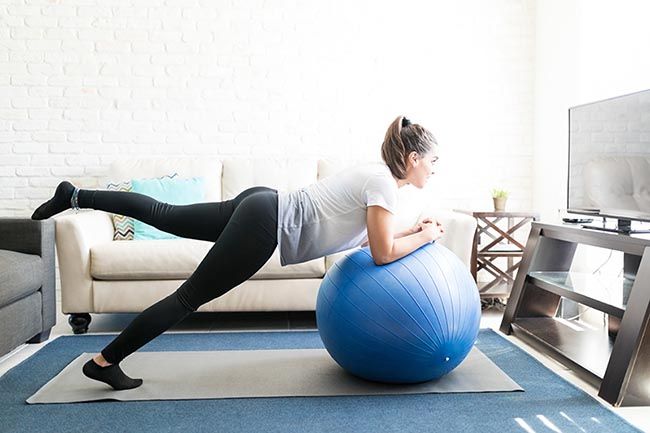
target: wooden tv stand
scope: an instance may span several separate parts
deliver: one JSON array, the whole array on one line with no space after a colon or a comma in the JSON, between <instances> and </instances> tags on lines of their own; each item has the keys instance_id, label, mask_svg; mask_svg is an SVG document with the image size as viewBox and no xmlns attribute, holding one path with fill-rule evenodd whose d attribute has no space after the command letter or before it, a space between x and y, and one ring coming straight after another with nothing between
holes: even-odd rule
<instances>
[{"instance_id":1,"label":"wooden tv stand","mask_svg":"<svg viewBox=\"0 0 650 433\"><path fill-rule=\"evenodd\" d=\"M502 332L514 335L546 351L556 359L585 373L599 388L599 396L614 406L650 406L650 235L623 235L567 225L532 222L532 226L500 328ZM578 243L624 252L627 278L606 279L588 274L569 272ZM609 314L610 329L597 329L555 317L562 297ZM615 329L610 325L615 322Z\"/></svg>"}]
</instances>

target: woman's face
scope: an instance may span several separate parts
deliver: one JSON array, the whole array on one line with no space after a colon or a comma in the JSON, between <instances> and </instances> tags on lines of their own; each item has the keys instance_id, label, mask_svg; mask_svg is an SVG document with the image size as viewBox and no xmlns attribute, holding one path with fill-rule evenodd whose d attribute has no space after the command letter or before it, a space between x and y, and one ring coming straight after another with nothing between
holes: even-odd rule
<instances>
[{"instance_id":1,"label":"woman's face","mask_svg":"<svg viewBox=\"0 0 650 433\"><path fill-rule=\"evenodd\" d=\"M433 148L425 155L420 157L416 152L412 152L409 156L409 169L407 172L407 178L412 185L418 188L423 188L434 173L434 169L439 157L438 154L437 149Z\"/></svg>"}]
</instances>

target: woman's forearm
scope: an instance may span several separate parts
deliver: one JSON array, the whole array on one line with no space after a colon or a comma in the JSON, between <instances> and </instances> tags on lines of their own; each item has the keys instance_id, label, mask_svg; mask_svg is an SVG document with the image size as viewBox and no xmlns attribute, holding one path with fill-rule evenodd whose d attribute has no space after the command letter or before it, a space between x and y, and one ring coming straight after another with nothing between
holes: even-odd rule
<instances>
[{"instance_id":1,"label":"woman's forearm","mask_svg":"<svg viewBox=\"0 0 650 433\"><path fill-rule=\"evenodd\" d=\"M431 242L426 233L420 231L394 240L393 245L388 257L384 259L383 265L399 259L409 254L427 243Z\"/></svg>"},{"instance_id":2,"label":"woman's forearm","mask_svg":"<svg viewBox=\"0 0 650 433\"><path fill-rule=\"evenodd\" d=\"M415 233L412 228L409 228L394 235L394 239L398 239L412 234Z\"/></svg>"},{"instance_id":3,"label":"woman's forearm","mask_svg":"<svg viewBox=\"0 0 650 433\"><path fill-rule=\"evenodd\" d=\"M395 234L394 235L393 239L398 239L410 235L414 233L413 228L410 228L403 231L399 232ZM360 247L364 247L368 245L369 243L367 240L361 244Z\"/></svg>"}]
</instances>

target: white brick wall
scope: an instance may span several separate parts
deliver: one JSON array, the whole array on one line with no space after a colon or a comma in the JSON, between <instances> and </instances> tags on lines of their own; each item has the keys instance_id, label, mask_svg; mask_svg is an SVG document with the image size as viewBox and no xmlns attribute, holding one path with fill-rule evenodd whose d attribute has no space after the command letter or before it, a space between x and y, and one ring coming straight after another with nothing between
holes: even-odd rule
<instances>
[{"instance_id":1,"label":"white brick wall","mask_svg":"<svg viewBox=\"0 0 650 433\"><path fill-rule=\"evenodd\" d=\"M215 156L222 155L349 155L353 157L377 157L386 128L395 116L403 113L432 130L440 142L443 156L439 172L427 189L443 207L491 207L490 189L498 185L511 190L510 208L528 208L532 202L531 189L535 17L533 0L398 1L338 0L327 2L304 2L296 0L253 1L127 0L98 1L84 0L0 0L0 215L26 216L52 193L55 185L65 178L82 187L102 187L97 180L113 158L155 155Z\"/></svg>"}]
</instances>

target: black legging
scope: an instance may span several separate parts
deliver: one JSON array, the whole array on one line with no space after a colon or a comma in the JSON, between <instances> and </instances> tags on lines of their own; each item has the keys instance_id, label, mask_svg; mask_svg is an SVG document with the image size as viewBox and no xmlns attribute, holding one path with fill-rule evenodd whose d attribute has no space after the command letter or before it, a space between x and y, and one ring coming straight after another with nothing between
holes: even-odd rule
<instances>
[{"instance_id":1,"label":"black legging","mask_svg":"<svg viewBox=\"0 0 650 433\"><path fill-rule=\"evenodd\" d=\"M132 217L163 231L182 237L215 242L212 247L193 273L175 292L144 310L101 352L105 359L112 364L116 364L196 310L202 305L222 295L251 277L268 261L277 246L277 190L260 186L247 189L231 200L183 205L173 205L158 201L146 195L133 192L80 189L79 194L79 207L95 209Z\"/></svg>"}]
</instances>

